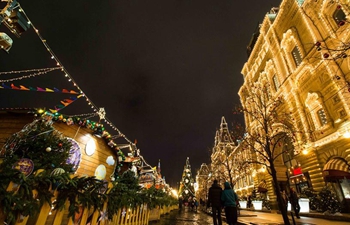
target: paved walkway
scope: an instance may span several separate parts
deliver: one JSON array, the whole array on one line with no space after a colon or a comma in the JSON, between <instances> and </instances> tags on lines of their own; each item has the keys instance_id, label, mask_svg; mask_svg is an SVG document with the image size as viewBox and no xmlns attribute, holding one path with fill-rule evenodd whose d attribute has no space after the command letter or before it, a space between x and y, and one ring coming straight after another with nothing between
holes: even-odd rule
<instances>
[{"instance_id":1,"label":"paved walkway","mask_svg":"<svg viewBox=\"0 0 350 225\"><path fill-rule=\"evenodd\" d=\"M174 210L169 213L165 215L162 215L160 221L151 221L148 225L212 225L213 223L211 215L205 211L199 210L197 212L193 211L186 207L185 207L180 210ZM284 225L282 215L272 212L263 212L255 211L241 210L238 219L238 225ZM338 221L330 219L309 217L302 214L300 219L295 218L294 223L296 225L349 225L350 223L349 221ZM291 225L293 225L293 221L291 215L290 217ZM224 212L223 215L223 221L225 221ZM225 222L223 222L224 225L228 224Z\"/></svg>"},{"instance_id":2,"label":"paved walkway","mask_svg":"<svg viewBox=\"0 0 350 225\"><path fill-rule=\"evenodd\" d=\"M281 214L273 213L274 212L269 213L253 211L249 211L241 210L240 215L237 220L242 224L266 225L283 225L283 219ZM350 223L349 221L339 221L328 219L309 217L308 217L301 215L300 219L295 218L295 224L298 225L349 225ZM292 218L293 217L289 216L291 223L292 225L293 223Z\"/></svg>"},{"instance_id":3,"label":"paved walkway","mask_svg":"<svg viewBox=\"0 0 350 225\"><path fill-rule=\"evenodd\" d=\"M158 221L153 221L149 222L149 225L212 225L213 221L211 216L199 210L197 212L193 211L191 211L188 207L184 207L180 210L174 210L167 214L166 215L162 215L160 220Z\"/></svg>"}]
</instances>

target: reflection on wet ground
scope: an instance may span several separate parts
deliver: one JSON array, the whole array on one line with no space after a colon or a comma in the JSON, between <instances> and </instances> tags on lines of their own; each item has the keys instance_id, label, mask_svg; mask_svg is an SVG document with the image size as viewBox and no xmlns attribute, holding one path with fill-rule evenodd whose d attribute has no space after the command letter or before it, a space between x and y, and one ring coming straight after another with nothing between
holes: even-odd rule
<instances>
[{"instance_id":1,"label":"reflection on wet ground","mask_svg":"<svg viewBox=\"0 0 350 225\"><path fill-rule=\"evenodd\" d=\"M209 215L199 210L197 212L193 211L189 208L185 207L180 210L174 210L171 212L165 215L161 216L161 217L160 221L153 221L148 224L150 225L209 225L213 224L212 217Z\"/></svg>"}]
</instances>

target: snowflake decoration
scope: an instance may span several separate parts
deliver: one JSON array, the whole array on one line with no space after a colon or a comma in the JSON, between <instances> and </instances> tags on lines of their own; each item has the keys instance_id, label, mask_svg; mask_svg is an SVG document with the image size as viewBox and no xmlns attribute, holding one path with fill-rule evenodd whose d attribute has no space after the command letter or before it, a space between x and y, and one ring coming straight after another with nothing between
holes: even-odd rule
<instances>
[{"instance_id":1,"label":"snowflake decoration","mask_svg":"<svg viewBox=\"0 0 350 225\"><path fill-rule=\"evenodd\" d=\"M100 216L99 221L104 221L108 219L108 212L104 211L100 211Z\"/></svg>"},{"instance_id":2,"label":"snowflake decoration","mask_svg":"<svg viewBox=\"0 0 350 225\"><path fill-rule=\"evenodd\" d=\"M126 215L126 211L124 207L122 213L122 216L125 216Z\"/></svg>"},{"instance_id":3,"label":"snowflake decoration","mask_svg":"<svg viewBox=\"0 0 350 225\"><path fill-rule=\"evenodd\" d=\"M100 108L98 112L97 113L100 119L100 120L105 119L105 117L106 113L104 108Z\"/></svg>"}]
</instances>

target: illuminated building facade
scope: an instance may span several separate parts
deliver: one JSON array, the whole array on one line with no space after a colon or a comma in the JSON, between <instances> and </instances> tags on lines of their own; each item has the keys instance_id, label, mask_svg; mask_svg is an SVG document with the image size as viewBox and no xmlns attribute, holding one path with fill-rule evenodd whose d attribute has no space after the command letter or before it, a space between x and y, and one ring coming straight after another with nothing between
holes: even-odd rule
<instances>
[{"instance_id":1,"label":"illuminated building facade","mask_svg":"<svg viewBox=\"0 0 350 225\"><path fill-rule=\"evenodd\" d=\"M327 185L332 187L340 201L345 205L344 211L350 211L350 124L349 120L350 110L350 60L348 56L350 47L350 7L349 0L325 0L321 1L309 0L283 0L279 7L273 8L266 15L257 32L253 36L247 49L248 59L242 70L244 82L239 92L242 105L246 105L246 99L250 97L242 90L249 88L254 83L268 83L271 88L269 93L273 96L280 96L283 100L283 109L285 113L290 113L294 120L293 126L299 131L295 141L286 142L283 148L283 154L277 159L276 167L278 175L278 184L282 189L293 187L300 193L306 188L311 188L318 192ZM264 186L267 190L267 194L272 201L276 201L271 178L258 166L250 172L253 182L236 186L239 190L248 189L252 186L258 187L261 181L265 182ZM245 115L245 124L254 124L249 116ZM239 147L234 151L237 153L243 151ZM260 176L258 182L256 175Z\"/></svg>"}]
</instances>

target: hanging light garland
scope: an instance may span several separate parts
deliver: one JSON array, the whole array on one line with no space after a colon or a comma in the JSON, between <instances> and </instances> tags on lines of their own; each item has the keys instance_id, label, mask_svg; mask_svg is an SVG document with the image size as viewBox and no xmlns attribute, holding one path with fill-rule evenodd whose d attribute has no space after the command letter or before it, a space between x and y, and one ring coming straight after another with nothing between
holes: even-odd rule
<instances>
[{"instance_id":1,"label":"hanging light garland","mask_svg":"<svg viewBox=\"0 0 350 225\"><path fill-rule=\"evenodd\" d=\"M6 79L0 80L0 82L11 82L13 81L26 79L42 75L46 74L55 70L61 69L61 67L57 67L53 68L48 68L42 69L28 70L16 71L4 72L0 72L0 75L14 74L28 72L33 72L35 71L37 73L31 73L33 74L26 75L19 77Z\"/></svg>"},{"instance_id":2,"label":"hanging light garland","mask_svg":"<svg viewBox=\"0 0 350 225\"><path fill-rule=\"evenodd\" d=\"M89 99L85 93L79 86L55 54L48 44L46 40L41 35L38 30L29 18L18 2L19 11L20 10L26 18L31 27L32 27L44 46L51 56L51 59L55 60L56 64L56 69L60 69L64 74L68 82L72 83L78 90L83 98L84 96L87 102L87 103L96 114L99 115L101 121L102 120L107 124L115 131L117 131L118 135L119 136L123 137L129 144L135 144L127 138L105 115L105 113L103 114L100 108L99 108Z\"/></svg>"}]
</instances>

